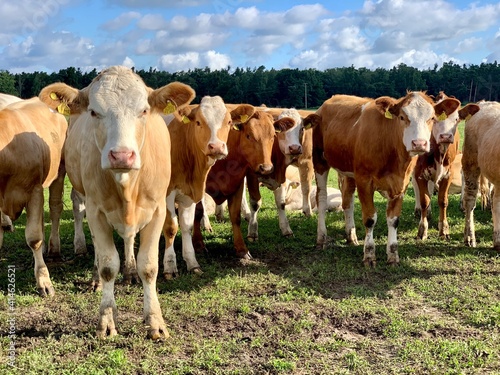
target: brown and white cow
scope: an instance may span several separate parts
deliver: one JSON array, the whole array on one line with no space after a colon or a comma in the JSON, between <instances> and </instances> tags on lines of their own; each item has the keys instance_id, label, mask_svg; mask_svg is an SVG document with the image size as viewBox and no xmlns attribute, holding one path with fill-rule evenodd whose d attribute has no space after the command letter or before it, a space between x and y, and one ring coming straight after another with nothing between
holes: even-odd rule
<instances>
[{"instance_id":1,"label":"brown and white cow","mask_svg":"<svg viewBox=\"0 0 500 375\"><path fill-rule=\"evenodd\" d=\"M229 152L226 158L214 164L207 176L206 191L214 200L217 205L227 200L232 224L235 252L238 257L250 259L251 256L241 234L241 203L245 177L250 169L259 175L269 175L273 170L271 155L276 132L285 132L293 126L294 122L289 118L285 118L275 121L271 115L261 111L256 111L247 121L232 129L229 135L227 145ZM197 251L205 249L200 227L200 222L203 216L203 208L201 202L197 206L193 236L193 244Z\"/></svg>"},{"instance_id":2,"label":"brown and white cow","mask_svg":"<svg viewBox=\"0 0 500 375\"><path fill-rule=\"evenodd\" d=\"M182 238L182 254L189 271L201 274L201 269L196 259L191 233L193 228L196 204L201 201L204 195L207 174L216 161L224 158L228 155L227 139L231 128L251 117L255 111L254 107L249 105L241 105L229 112L226 108L221 97L204 96L198 106L192 106L190 113L167 120L172 146L171 150L172 160L172 175L167 194L167 214L164 229L164 235L166 239L164 259L164 275L168 280L178 273L174 244L174 240L180 223ZM176 213L176 205L178 209L178 220Z\"/></svg>"},{"instance_id":3,"label":"brown and white cow","mask_svg":"<svg viewBox=\"0 0 500 375\"><path fill-rule=\"evenodd\" d=\"M491 206L493 221L493 246L495 250L500 251L500 194L496 193L500 185L499 161L500 153L500 102L479 102L480 111L469 120L465 128L462 162L462 166L464 181L464 193L463 200L465 212L464 242L468 246L476 247L476 242L474 220L474 209L475 209L480 177L484 176L493 186L495 193L493 193Z\"/></svg>"},{"instance_id":4,"label":"brown and white cow","mask_svg":"<svg viewBox=\"0 0 500 375\"><path fill-rule=\"evenodd\" d=\"M428 237L428 222L431 210L431 198L437 186L438 192L439 218L438 228L440 238L449 239L449 225L447 219L448 192L454 178L455 170L452 166L459 151L460 136L458 130L459 122L467 120L480 109L476 104L469 104L461 109L459 100L447 97L442 91L436 98L436 113L439 115L436 122L433 126L430 142L430 152L418 156L417 162L413 172L412 181L415 193L415 212L420 215L420 220L417 238L424 240ZM450 108L439 108L441 103Z\"/></svg>"},{"instance_id":5,"label":"brown and white cow","mask_svg":"<svg viewBox=\"0 0 500 375\"><path fill-rule=\"evenodd\" d=\"M430 151L430 138L432 127L437 118L432 99L422 92L408 92L406 96L396 99L384 96L376 99L372 99L343 95L336 95L326 101L316 112L322 119L322 123L313 130L313 155L318 191L318 214L317 247L323 247L327 241L325 221L327 182L329 167L336 169L342 179L342 203L346 224L347 242L357 244L357 240L354 223L354 192L357 187L362 212L362 218L365 229L364 254L363 263L368 266L376 266L375 247L373 232L377 219L377 215L373 199L376 190L388 199L386 214L388 227L387 260L390 265L399 263L397 236L397 230L404 194L410 179L410 175L416 162L416 155Z\"/></svg>"},{"instance_id":6,"label":"brown and white cow","mask_svg":"<svg viewBox=\"0 0 500 375\"><path fill-rule=\"evenodd\" d=\"M20 100L6 106L0 111L0 212L13 220L17 219L26 207L27 218L25 236L27 243L32 250L35 263L34 270L38 292L42 296L53 295L55 292L42 254L45 246L43 225L44 209L44 188L51 186L55 189L62 190L63 180L59 175L59 168L61 163L63 148L67 130L67 123L64 117L54 112L37 98L26 100ZM62 209L62 196L50 196L49 205L53 228L58 227L58 223ZM3 240L3 229L0 225L0 248Z\"/></svg>"},{"instance_id":7,"label":"brown and white cow","mask_svg":"<svg viewBox=\"0 0 500 375\"><path fill-rule=\"evenodd\" d=\"M304 119L295 108L281 110L277 116L272 115L276 119L290 118L294 124L288 131L276 134L272 154L272 162L275 170L269 175L259 177L251 171L247 175L247 181L249 193L251 214L248 227L248 239L255 242L258 238L258 230L257 213L261 205L261 197L259 187L259 182L273 191L278 212L279 226L283 236L292 236L293 232L290 227L285 211L286 199L286 170L288 166L293 165L297 166L300 174L300 183L303 200L302 210L307 217L311 214L310 191L313 172L312 159L312 128L321 122L319 116L312 112Z\"/></svg>"},{"instance_id":8,"label":"brown and white cow","mask_svg":"<svg viewBox=\"0 0 500 375\"><path fill-rule=\"evenodd\" d=\"M120 267L120 258L113 239L114 230L123 238L125 247L126 267L133 267L126 261L135 261L133 255L134 237L140 233L140 243L137 256L137 270L143 284L144 294L144 318L150 338L157 339L168 335L162 315L156 291L156 281L158 270L158 247L166 213L165 199L171 173L170 136L160 113L185 106L194 98L194 91L185 84L174 82L155 90L148 88L137 74L125 67L113 66L101 72L86 89L78 90L67 86L65 92L54 92L55 101L66 102L72 113L81 114L70 127L65 149L66 170L73 187L85 197L87 219L93 239L98 265L98 274L102 282L102 297L97 328L97 337L116 336L116 306L114 296L114 282Z\"/></svg>"}]
</instances>

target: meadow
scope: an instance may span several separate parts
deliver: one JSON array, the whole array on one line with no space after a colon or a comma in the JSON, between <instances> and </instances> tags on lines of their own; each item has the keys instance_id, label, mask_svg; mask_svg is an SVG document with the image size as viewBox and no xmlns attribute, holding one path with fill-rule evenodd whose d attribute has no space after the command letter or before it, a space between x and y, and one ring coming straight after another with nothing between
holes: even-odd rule
<instances>
[{"instance_id":1,"label":"meadow","mask_svg":"<svg viewBox=\"0 0 500 375\"><path fill-rule=\"evenodd\" d=\"M212 222L214 233L204 233L209 254L197 255L204 274L196 275L187 272L180 251L180 235L176 240L180 276L173 280L158 279L157 287L163 315L171 337L161 342L148 341L142 318L142 286L117 284L115 290L118 313L118 336L104 341L95 337L101 293L89 291L94 255L90 235L85 225L89 254L77 257L73 254L73 220L67 182L61 233L64 262L48 265L56 292L55 297L43 299L37 296L31 252L24 241L25 214L15 222L15 233L5 233L3 247L0 251L0 309L1 335L0 374L348 374L500 374L500 256L492 248L492 214L477 207L475 213L478 248L466 248L463 243L464 216L459 207L459 196L450 196L449 217L451 240L438 239L436 196L432 200L434 219L430 223L428 241L416 241L418 220L414 215L414 195L410 185L406 196L398 232L401 263L396 268L385 265L387 230L384 216L386 200L375 193L379 219L375 229L377 268L365 268L362 263L362 246L349 246L345 244L342 212L328 212L327 227L331 242L324 250L315 250L316 217L305 218L300 211L288 213L294 238L281 238L272 192L263 188L263 206L259 214L259 242L247 243L254 260L241 261L233 256L230 222ZM9 310L7 269L15 269L15 305ZM365 237L357 199L355 208L358 239ZM14 367L9 366L8 348L13 344L15 349ZM116 242L122 258L123 242L116 236ZM330 171L331 185L336 186L335 173ZM7 336L12 323L16 338ZM160 272L164 243L160 242Z\"/></svg>"}]
</instances>

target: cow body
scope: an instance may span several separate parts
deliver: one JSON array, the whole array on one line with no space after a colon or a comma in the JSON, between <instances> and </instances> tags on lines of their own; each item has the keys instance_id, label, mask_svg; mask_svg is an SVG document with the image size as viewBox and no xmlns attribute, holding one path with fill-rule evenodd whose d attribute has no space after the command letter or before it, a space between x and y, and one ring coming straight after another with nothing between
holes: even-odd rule
<instances>
[{"instance_id":1,"label":"cow body","mask_svg":"<svg viewBox=\"0 0 500 375\"><path fill-rule=\"evenodd\" d=\"M13 220L17 219L26 207L27 219L25 234L26 240L33 253L35 264L34 268L38 291L41 296L53 295L54 291L46 265L43 259L44 245L43 221L44 200L43 189L50 186L54 189L62 191L63 181L59 173L64 143L66 137L67 125L65 118L51 110L37 98L26 100L18 100L0 110L0 212ZM62 196L51 196L49 203L53 225L53 230L56 230L62 209ZM3 239L3 230L0 226L0 247Z\"/></svg>"},{"instance_id":2,"label":"cow body","mask_svg":"<svg viewBox=\"0 0 500 375\"><path fill-rule=\"evenodd\" d=\"M227 144L229 152L226 159L218 161L210 170L207 177L206 191L214 200L216 204L221 204L228 200L229 212L233 230L234 246L237 256L243 258L252 258L244 242L240 227L241 223L241 202L245 177L250 169L260 175L267 175L273 171L273 165L271 159L271 154L274 141L275 130L286 132L292 125L292 121L287 118L275 122L271 115L258 111L237 129L230 130ZM193 237L195 249L200 250L205 248L200 228L203 208L200 202L197 207Z\"/></svg>"},{"instance_id":3,"label":"cow body","mask_svg":"<svg viewBox=\"0 0 500 375\"><path fill-rule=\"evenodd\" d=\"M474 212L481 175L493 185L494 192L491 205L493 220L493 245L495 250L500 251L500 194L496 193L500 185L500 174L498 168L499 153L500 149L498 145L500 141L500 102L479 102L480 111L469 120L465 129L462 162L462 166L464 181L464 190L463 201L465 212L464 242L468 246L476 247L474 220Z\"/></svg>"},{"instance_id":4,"label":"cow body","mask_svg":"<svg viewBox=\"0 0 500 375\"><path fill-rule=\"evenodd\" d=\"M327 192L326 188L329 168L332 167L338 171L342 184L342 204L346 225L346 232L348 243L358 244L354 222L354 192L357 187L362 212L362 218L365 229L364 254L363 264L374 267L376 263L373 230L377 220L377 215L373 199L374 192L378 191L388 199L386 214L388 227L387 260L390 265L399 263L397 236L397 229L404 194L410 179L410 175L416 163L416 155L429 151L430 147L429 141L432 127L436 119L433 101L422 92L409 92L405 97L398 99L383 97L372 99L341 95L336 95L326 101L316 112L322 119L321 125L313 130L313 155L318 191L318 222L317 247L323 247L326 242L325 216Z\"/></svg>"},{"instance_id":5,"label":"cow body","mask_svg":"<svg viewBox=\"0 0 500 375\"><path fill-rule=\"evenodd\" d=\"M65 152L67 174L74 188L85 197L87 220L93 239L97 260L97 270L103 289L97 332L98 337L112 336L116 334L116 306L114 298L114 282L120 266L119 256L113 240L113 230L124 239L125 268L135 269L134 242L136 234L140 233L140 243L137 258L137 270L144 288L144 317L149 337L156 339L167 335L156 292L156 280L158 269L158 247L166 212L165 198L171 174L170 145L170 136L163 120L159 114L163 111L186 105L194 98L194 92L189 86L175 82L153 91L146 87L140 77L127 68L116 66L102 71L87 88L79 91L67 86L68 93L54 92L57 101L66 102L73 113L80 115L70 127Z\"/></svg>"},{"instance_id":6,"label":"cow body","mask_svg":"<svg viewBox=\"0 0 500 375\"><path fill-rule=\"evenodd\" d=\"M182 253L188 269L196 273L201 273L200 267L196 259L191 235L193 227L196 204L202 200L205 190L205 185L208 172L217 160L225 158L229 152L226 144L230 129L235 124L253 115L255 109L249 105L242 105L229 112L220 97L207 97L203 98L198 106L193 106L189 114L181 118L174 118L168 124L172 145L171 154L174 161L172 165L172 176L167 195L167 215L164 228L164 235L166 239L164 261L164 275L168 280L178 273L174 244L174 239L180 223L182 238ZM178 210L178 219L176 213L176 206Z\"/></svg>"},{"instance_id":7,"label":"cow body","mask_svg":"<svg viewBox=\"0 0 500 375\"><path fill-rule=\"evenodd\" d=\"M447 219L448 193L455 176L456 168L451 168L459 152L460 136L458 132L458 124L476 113L480 109L476 104L470 104L460 109L460 101L451 99L443 102L449 106L448 115L442 115L446 111L441 112L441 108L437 108L438 120L433 127L430 142L430 152L419 156L413 174L412 183L414 187L416 205L415 212L420 215L420 220L417 238L424 240L428 237L428 220L430 213L431 198L436 186L438 190L439 222L438 221L439 236L444 239L449 239L449 225ZM448 97L441 92L436 103L440 103Z\"/></svg>"}]
</instances>

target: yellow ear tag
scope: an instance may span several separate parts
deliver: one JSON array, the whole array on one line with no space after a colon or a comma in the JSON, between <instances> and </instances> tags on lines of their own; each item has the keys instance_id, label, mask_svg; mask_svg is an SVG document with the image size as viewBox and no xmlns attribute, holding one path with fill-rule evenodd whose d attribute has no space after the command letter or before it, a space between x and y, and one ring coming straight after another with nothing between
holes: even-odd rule
<instances>
[{"instance_id":1,"label":"yellow ear tag","mask_svg":"<svg viewBox=\"0 0 500 375\"><path fill-rule=\"evenodd\" d=\"M277 129L275 129L275 133L281 133L281 130Z\"/></svg>"},{"instance_id":2,"label":"yellow ear tag","mask_svg":"<svg viewBox=\"0 0 500 375\"><path fill-rule=\"evenodd\" d=\"M385 115L385 117L389 119L393 119L393 118L392 114L388 111L390 110L386 110Z\"/></svg>"},{"instance_id":3,"label":"yellow ear tag","mask_svg":"<svg viewBox=\"0 0 500 375\"><path fill-rule=\"evenodd\" d=\"M167 115L174 112L176 108L175 107L173 103L169 101L165 108L163 110L164 114L168 114Z\"/></svg>"},{"instance_id":4,"label":"yellow ear tag","mask_svg":"<svg viewBox=\"0 0 500 375\"><path fill-rule=\"evenodd\" d=\"M444 112L438 117L438 121L443 121L447 119L447 116L445 112Z\"/></svg>"},{"instance_id":5,"label":"yellow ear tag","mask_svg":"<svg viewBox=\"0 0 500 375\"><path fill-rule=\"evenodd\" d=\"M233 129L237 131L241 130L240 129L239 126L235 124L234 126L233 124Z\"/></svg>"},{"instance_id":6,"label":"yellow ear tag","mask_svg":"<svg viewBox=\"0 0 500 375\"><path fill-rule=\"evenodd\" d=\"M240 121L243 123L247 122L249 117L248 115L241 115L240 117Z\"/></svg>"},{"instance_id":7,"label":"yellow ear tag","mask_svg":"<svg viewBox=\"0 0 500 375\"><path fill-rule=\"evenodd\" d=\"M53 100L58 100L58 97L56 93L52 92L50 95L50 98Z\"/></svg>"},{"instance_id":8,"label":"yellow ear tag","mask_svg":"<svg viewBox=\"0 0 500 375\"><path fill-rule=\"evenodd\" d=\"M182 121L184 124L188 124L190 121L190 120L187 116L183 115L185 116L182 116Z\"/></svg>"},{"instance_id":9,"label":"yellow ear tag","mask_svg":"<svg viewBox=\"0 0 500 375\"><path fill-rule=\"evenodd\" d=\"M465 119L465 121L467 121L473 116L470 114L468 114Z\"/></svg>"},{"instance_id":10,"label":"yellow ear tag","mask_svg":"<svg viewBox=\"0 0 500 375\"><path fill-rule=\"evenodd\" d=\"M57 106L58 113L63 114L63 115L68 116L70 115L70 109L66 103L62 103Z\"/></svg>"}]
</instances>

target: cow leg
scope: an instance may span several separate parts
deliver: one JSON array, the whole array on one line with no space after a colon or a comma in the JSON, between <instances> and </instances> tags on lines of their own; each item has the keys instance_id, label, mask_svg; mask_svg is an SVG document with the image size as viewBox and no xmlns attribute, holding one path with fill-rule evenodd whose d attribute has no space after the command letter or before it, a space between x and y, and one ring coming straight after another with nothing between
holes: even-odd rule
<instances>
[{"instance_id":1,"label":"cow leg","mask_svg":"<svg viewBox=\"0 0 500 375\"><path fill-rule=\"evenodd\" d=\"M365 227L364 252L363 262L365 266L372 267L376 267L376 258L375 245L373 231L377 221L377 215L373 199L374 191L370 188L372 183L362 181L356 183L358 190L358 196L361 204L362 214L362 220Z\"/></svg>"},{"instance_id":2,"label":"cow leg","mask_svg":"<svg viewBox=\"0 0 500 375\"><path fill-rule=\"evenodd\" d=\"M97 337L102 338L115 336L117 332L115 324L117 311L114 295L114 286L116 277L119 271L120 263L119 255L113 240L113 229L108 223L104 214L99 212L97 208L91 209L91 202L87 202L89 207L87 211L88 223L93 236L95 252L96 252L99 278L102 284L102 295L99 313L99 319L96 331Z\"/></svg>"},{"instance_id":3,"label":"cow leg","mask_svg":"<svg viewBox=\"0 0 500 375\"><path fill-rule=\"evenodd\" d=\"M417 238L422 240L426 240L428 236L428 219L429 217L428 212L429 209L430 211L431 197L428 186L427 180L421 178L417 178L417 188L420 204L420 219L418 231Z\"/></svg>"},{"instance_id":4,"label":"cow leg","mask_svg":"<svg viewBox=\"0 0 500 375\"><path fill-rule=\"evenodd\" d=\"M192 236L193 226L195 214L196 203L192 202L187 206L179 205L179 222L181 230L182 240L182 253L184 261L186 262L188 271L198 274L202 274L203 273L199 264L196 259L195 252L192 241L193 237Z\"/></svg>"},{"instance_id":5,"label":"cow leg","mask_svg":"<svg viewBox=\"0 0 500 375\"><path fill-rule=\"evenodd\" d=\"M225 220L224 216L224 212L227 205L227 201L226 201L221 204L216 204L215 211L215 216L217 221L222 222Z\"/></svg>"},{"instance_id":6,"label":"cow leg","mask_svg":"<svg viewBox=\"0 0 500 375\"><path fill-rule=\"evenodd\" d=\"M354 179L346 176L339 175L338 179L342 179L342 183L341 185L342 191L342 206L344 214L345 224L345 229L347 244L352 245L359 245L358 241L356 231L354 216L354 193L356 188L356 184Z\"/></svg>"},{"instance_id":7,"label":"cow leg","mask_svg":"<svg viewBox=\"0 0 500 375\"><path fill-rule=\"evenodd\" d=\"M32 250L35 264L34 269L38 292L42 297L53 296L55 293L52 283L50 279L49 272L43 258L44 239L43 222L43 213L44 201L43 188L37 185L34 189L26 207L26 213L27 219L26 223L25 236L27 244Z\"/></svg>"},{"instance_id":8,"label":"cow leg","mask_svg":"<svg viewBox=\"0 0 500 375\"><path fill-rule=\"evenodd\" d=\"M245 192L247 185L247 180L245 177L244 184L242 197L241 206L241 212L243 216L244 219L248 222L250 221L251 215L251 210L247 201Z\"/></svg>"},{"instance_id":9,"label":"cow leg","mask_svg":"<svg viewBox=\"0 0 500 375\"><path fill-rule=\"evenodd\" d=\"M4 213L0 212L0 226L3 232L4 231L12 232L14 231L14 227L10 217L5 214Z\"/></svg>"},{"instance_id":10,"label":"cow leg","mask_svg":"<svg viewBox=\"0 0 500 375\"><path fill-rule=\"evenodd\" d=\"M286 215L285 207L286 189L286 184L281 184L274 192L275 201L278 213L279 223L282 235L286 237L293 237L293 232L290 227L288 219Z\"/></svg>"},{"instance_id":11,"label":"cow leg","mask_svg":"<svg viewBox=\"0 0 500 375\"><path fill-rule=\"evenodd\" d=\"M317 172L315 174L317 189L316 195L317 205L317 232L316 249L322 249L326 247L328 241L327 238L326 220L327 202L327 183L329 170L328 169L323 173L321 174Z\"/></svg>"},{"instance_id":12,"label":"cow leg","mask_svg":"<svg viewBox=\"0 0 500 375\"><path fill-rule=\"evenodd\" d=\"M228 198L228 202L229 214L232 225L234 246L236 253L239 258L248 259L253 259L243 239L243 236L241 230L241 200L243 189L244 184L242 182L234 194Z\"/></svg>"},{"instance_id":13,"label":"cow leg","mask_svg":"<svg viewBox=\"0 0 500 375\"><path fill-rule=\"evenodd\" d=\"M403 194L401 194L392 199L389 199L387 206L386 217L388 229L387 254L387 263L390 265L395 265L399 264L398 243L397 235L397 231L399 223L399 219L401 214L403 202Z\"/></svg>"},{"instance_id":14,"label":"cow leg","mask_svg":"<svg viewBox=\"0 0 500 375\"><path fill-rule=\"evenodd\" d=\"M54 261L61 260L60 230L60 220L63 209L63 200L64 186L65 170L63 165L59 169L58 177L53 181L49 188L49 207L51 224L51 228L47 257L48 258Z\"/></svg>"},{"instance_id":15,"label":"cow leg","mask_svg":"<svg viewBox=\"0 0 500 375\"><path fill-rule=\"evenodd\" d=\"M247 187L249 192L250 202L250 217L248 227L248 231L247 238L250 242L254 242L258 241L258 222L257 215L262 203L258 179L255 174L249 174L246 179L247 181ZM243 190L242 195L244 195L244 183L242 190ZM281 227L281 221L280 224Z\"/></svg>"},{"instance_id":16,"label":"cow leg","mask_svg":"<svg viewBox=\"0 0 500 375\"><path fill-rule=\"evenodd\" d=\"M145 324L148 329L147 337L156 340L169 337L169 335L164 322L156 290L156 283L158 271L158 249L161 233L165 220L165 207L159 207L154 214L152 220L140 231L140 244L137 259L138 272L143 284L144 296L144 308L143 312L144 316Z\"/></svg>"},{"instance_id":17,"label":"cow leg","mask_svg":"<svg viewBox=\"0 0 500 375\"><path fill-rule=\"evenodd\" d=\"M165 221L163 228L163 232L165 239L165 250L163 262L163 267L164 269L163 274L165 279L169 280L178 275L178 271L175 251L174 248L174 243L175 237L178 231L178 222L177 217L175 213L175 207L172 212L170 210L173 203L172 203L167 210ZM175 198L173 198L172 201L173 202ZM167 198L167 203L169 200ZM200 233L201 235L201 228Z\"/></svg>"},{"instance_id":18,"label":"cow leg","mask_svg":"<svg viewBox=\"0 0 500 375\"><path fill-rule=\"evenodd\" d=\"M493 246L496 251L500 252L500 194L492 194L491 205L493 224Z\"/></svg>"},{"instance_id":19,"label":"cow leg","mask_svg":"<svg viewBox=\"0 0 500 375\"><path fill-rule=\"evenodd\" d=\"M447 240L451 239L450 238L450 234L449 225L447 219L448 195L449 188L453 179L453 172L450 167L449 176L441 180L439 184L438 198L439 212L439 221L438 225L439 233L440 238Z\"/></svg>"},{"instance_id":20,"label":"cow leg","mask_svg":"<svg viewBox=\"0 0 500 375\"><path fill-rule=\"evenodd\" d=\"M77 190L71 189L71 197L73 209L74 225L74 250L76 255L82 255L87 253L86 241L83 226L83 222L85 215L85 197L81 194L76 191Z\"/></svg>"},{"instance_id":21,"label":"cow leg","mask_svg":"<svg viewBox=\"0 0 500 375\"><path fill-rule=\"evenodd\" d=\"M312 160L308 160L298 164L299 172L300 182L302 194L302 211L306 217L311 217L312 213L312 208L310 199L310 193L312 186L312 181L314 174L314 170Z\"/></svg>"},{"instance_id":22,"label":"cow leg","mask_svg":"<svg viewBox=\"0 0 500 375\"><path fill-rule=\"evenodd\" d=\"M466 164L462 164L465 168L463 170L464 180L463 201L465 213L464 242L466 246L476 247L475 229L474 220L474 211L476 204L480 172L479 168L467 166Z\"/></svg>"},{"instance_id":23,"label":"cow leg","mask_svg":"<svg viewBox=\"0 0 500 375\"><path fill-rule=\"evenodd\" d=\"M213 227L212 229L211 225L208 213L207 213L205 201L205 194L200 202L202 204L203 208L203 215L200 223L202 228L211 233L213 232Z\"/></svg>"},{"instance_id":24,"label":"cow leg","mask_svg":"<svg viewBox=\"0 0 500 375\"><path fill-rule=\"evenodd\" d=\"M207 250L203 240L203 236L201 230L201 220L204 215L204 207L199 201L195 206L195 214L193 228L192 241L195 252L206 252Z\"/></svg>"},{"instance_id":25,"label":"cow leg","mask_svg":"<svg viewBox=\"0 0 500 375\"><path fill-rule=\"evenodd\" d=\"M133 282L138 283L139 279L134 251L134 236L124 237L124 255L123 280L123 284L129 285Z\"/></svg>"},{"instance_id":26,"label":"cow leg","mask_svg":"<svg viewBox=\"0 0 500 375\"><path fill-rule=\"evenodd\" d=\"M415 201L414 214L416 218L421 217L421 212L420 195L420 191L419 187L415 173L415 169L412 173L411 180L412 185L414 192Z\"/></svg>"}]
</instances>

